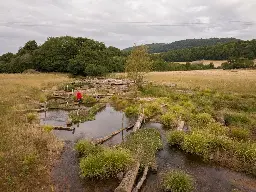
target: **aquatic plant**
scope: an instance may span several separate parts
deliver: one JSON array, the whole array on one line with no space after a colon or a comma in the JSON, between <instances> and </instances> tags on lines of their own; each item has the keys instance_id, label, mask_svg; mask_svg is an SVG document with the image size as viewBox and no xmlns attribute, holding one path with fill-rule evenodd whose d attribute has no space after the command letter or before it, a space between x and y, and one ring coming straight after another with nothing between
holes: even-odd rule
<instances>
[{"instance_id":1,"label":"aquatic plant","mask_svg":"<svg viewBox=\"0 0 256 192\"><path fill-rule=\"evenodd\" d=\"M189 192L193 191L194 187L194 180L192 176L185 173L185 172L178 170L174 170L167 173L163 176L162 186L165 191L178 192Z\"/></svg>"},{"instance_id":2,"label":"aquatic plant","mask_svg":"<svg viewBox=\"0 0 256 192\"><path fill-rule=\"evenodd\" d=\"M79 154L82 157L86 157L92 154L93 155L95 155L103 151L105 149L100 145L96 145L93 143L87 140L81 140L75 144L75 149Z\"/></svg>"},{"instance_id":3,"label":"aquatic plant","mask_svg":"<svg viewBox=\"0 0 256 192\"><path fill-rule=\"evenodd\" d=\"M96 154L91 154L86 157L82 158L80 162L81 175L82 177L104 179L112 177L116 177L118 173L127 170L130 165L131 165L133 161L131 153L127 150L119 148L120 149L104 149L103 151Z\"/></svg>"}]
</instances>

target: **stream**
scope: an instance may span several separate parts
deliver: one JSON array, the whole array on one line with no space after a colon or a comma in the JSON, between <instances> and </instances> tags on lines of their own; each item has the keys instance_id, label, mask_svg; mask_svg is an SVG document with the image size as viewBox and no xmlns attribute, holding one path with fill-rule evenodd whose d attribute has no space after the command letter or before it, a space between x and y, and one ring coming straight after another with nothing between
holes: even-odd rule
<instances>
[{"instance_id":1,"label":"stream","mask_svg":"<svg viewBox=\"0 0 256 192\"><path fill-rule=\"evenodd\" d=\"M59 138L65 142L65 147L58 163L53 167L52 172L53 181L57 189L54 191L87 192L111 192L117 187L120 181L113 179L101 181L82 180L79 176L79 170L78 159L74 150L74 143L82 138L86 139L99 138L109 135L113 132L121 128L129 125L130 120L121 112L116 111L113 107L107 105L107 107L96 115L95 120L93 121L83 123L73 126L76 128L74 133L67 131L60 131L54 130L54 134ZM234 189L238 189L244 192L256 192L256 183L255 179L242 173L238 173L225 168L220 167L203 163L197 158L187 155L176 149L172 149L168 146L164 130L161 124L157 123L149 123L142 126L145 128L155 128L159 130L161 134L164 147L157 154L158 174L149 173L145 182L141 190L143 192L156 192L161 191L160 182L161 175L168 170L177 169L183 170L190 174L194 177L196 182L195 187L196 187L195 192L230 192ZM48 111L48 112L40 114L40 123L43 125L65 126L68 116L68 112L64 111ZM109 146L121 143L123 139L130 132L125 131L115 136L105 143L104 144Z\"/></svg>"}]
</instances>

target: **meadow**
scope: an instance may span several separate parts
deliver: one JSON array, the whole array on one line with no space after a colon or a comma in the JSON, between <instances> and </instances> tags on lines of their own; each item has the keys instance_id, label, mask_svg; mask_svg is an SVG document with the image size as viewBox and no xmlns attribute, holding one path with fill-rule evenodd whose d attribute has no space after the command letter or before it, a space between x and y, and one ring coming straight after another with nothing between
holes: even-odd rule
<instances>
[{"instance_id":1,"label":"meadow","mask_svg":"<svg viewBox=\"0 0 256 192\"><path fill-rule=\"evenodd\" d=\"M51 133L48 133L41 129L38 123L37 114L31 113L24 113L23 110L38 108L40 102L46 101L46 93L41 90L47 89L50 93L52 88L57 85L68 80L68 76L57 74L0 74L0 149L0 191L51 191L51 183L50 174L51 166L62 148L62 142L58 141Z\"/></svg>"},{"instance_id":2,"label":"meadow","mask_svg":"<svg viewBox=\"0 0 256 192\"><path fill-rule=\"evenodd\" d=\"M168 83L177 84L178 88L191 89L209 89L224 92L238 93L245 94L256 94L256 70L201 70L197 71L183 71L161 72L152 72L146 75L146 80L151 81L162 84L170 84Z\"/></svg>"}]
</instances>

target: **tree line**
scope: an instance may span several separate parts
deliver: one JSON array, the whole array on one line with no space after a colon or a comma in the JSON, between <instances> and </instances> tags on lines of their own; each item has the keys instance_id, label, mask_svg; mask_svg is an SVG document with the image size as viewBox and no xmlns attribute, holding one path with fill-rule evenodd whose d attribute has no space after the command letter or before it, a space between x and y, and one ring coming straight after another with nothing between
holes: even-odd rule
<instances>
[{"instance_id":1,"label":"tree line","mask_svg":"<svg viewBox=\"0 0 256 192\"><path fill-rule=\"evenodd\" d=\"M42 45L38 45L35 40L29 41L22 47L18 51L16 54L10 53L3 54L0 58L0 73L21 73L29 69L31 69L42 72L59 72L70 73L74 75L91 76L99 76L114 72L124 72L127 58L132 52L123 51L112 46L107 47L104 43L86 38L65 36L63 37L49 37ZM189 62L203 59L212 60L228 60L228 62L222 64L222 68L225 69L248 68L256 67L252 59L256 58L256 40L252 40L250 41L239 41L223 44L219 44L212 46L197 47L175 50L171 50L165 53L155 54L149 54L152 61L152 70L157 71L170 71L199 70L212 69L215 67L212 63L208 65L198 64L192 64ZM184 62L188 62L185 64L180 64L176 62Z\"/></svg>"},{"instance_id":2,"label":"tree line","mask_svg":"<svg viewBox=\"0 0 256 192\"><path fill-rule=\"evenodd\" d=\"M146 45L148 48L149 53L158 53L167 52L171 50L175 50L189 48L197 47L210 46L232 42L242 41L240 39L232 38L210 38L208 39L189 39L177 41L171 43L165 44L167 43L158 43L148 44ZM129 47L131 48L124 49L124 51L130 51L134 48L133 47Z\"/></svg>"},{"instance_id":3,"label":"tree line","mask_svg":"<svg viewBox=\"0 0 256 192\"><path fill-rule=\"evenodd\" d=\"M90 76L101 75L111 72L120 72L124 71L125 54L119 49L111 46L107 48L104 43L81 37L75 37L66 36L62 37L49 37L46 42L39 46L35 40L29 41L22 47L19 50L16 54L10 53L3 54L0 58L0 73L20 73L25 71L28 69L33 69L42 72L67 72L76 75Z\"/></svg>"}]
</instances>

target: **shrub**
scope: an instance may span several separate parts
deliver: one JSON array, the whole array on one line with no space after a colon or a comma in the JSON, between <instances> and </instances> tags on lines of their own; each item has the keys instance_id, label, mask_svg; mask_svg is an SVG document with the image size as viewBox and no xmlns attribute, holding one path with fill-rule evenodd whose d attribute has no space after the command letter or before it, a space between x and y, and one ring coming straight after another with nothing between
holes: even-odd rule
<instances>
[{"instance_id":1,"label":"shrub","mask_svg":"<svg viewBox=\"0 0 256 192\"><path fill-rule=\"evenodd\" d=\"M156 151L162 147L162 143L161 138L159 131L158 131L154 129L146 128L148 129L143 129L139 130L133 134L128 135L126 141L121 145L125 148L131 151L136 158L140 161L142 165L147 165L152 166L155 162L155 155Z\"/></svg>"},{"instance_id":2,"label":"shrub","mask_svg":"<svg viewBox=\"0 0 256 192\"><path fill-rule=\"evenodd\" d=\"M51 132L53 130L53 126L49 125L44 125L43 128L44 131L47 132Z\"/></svg>"},{"instance_id":3,"label":"shrub","mask_svg":"<svg viewBox=\"0 0 256 192\"><path fill-rule=\"evenodd\" d=\"M214 122L214 121L210 114L206 113L200 113L196 115L195 115L193 120L195 121L198 126L205 126L209 123Z\"/></svg>"},{"instance_id":4,"label":"shrub","mask_svg":"<svg viewBox=\"0 0 256 192\"><path fill-rule=\"evenodd\" d=\"M128 117L135 117L139 115L139 110L138 106L134 105L130 106L125 109L125 115Z\"/></svg>"},{"instance_id":5,"label":"shrub","mask_svg":"<svg viewBox=\"0 0 256 192\"><path fill-rule=\"evenodd\" d=\"M105 149L105 150L95 155L93 154L89 155L88 157L82 158L80 163L81 175L82 177L103 179L111 177L116 177L116 176L119 172L124 171L130 166L133 161L130 152L124 149Z\"/></svg>"},{"instance_id":6,"label":"shrub","mask_svg":"<svg viewBox=\"0 0 256 192\"><path fill-rule=\"evenodd\" d=\"M248 163L252 163L252 165L254 165L254 169L255 169L256 159L256 143L246 142L235 142L234 146L235 150L235 155L243 161L241 162ZM253 166L251 167L253 170Z\"/></svg>"},{"instance_id":7,"label":"shrub","mask_svg":"<svg viewBox=\"0 0 256 192\"><path fill-rule=\"evenodd\" d=\"M177 127L178 121L177 123L177 118L174 114L170 113L165 113L167 114L162 115L160 119L162 124L167 127L168 127L172 128Z\"/></svg>"},{"instance_id":8,"label":"shrub","mask_svg":"<svg viewBox=\"0 0 256 192\"><path fill-rule=\"evenodd\" d=\"M27 117L27 121L28 123L32 123L33 121L37 119L37 114L33 113L29 113L25 116Z\"/></svg>"},{"instance_id":9,"label":"shrub","mask_svg":"<svg viewBox=\"0 0 256 192\"><path fill-rule=\"evenodd\" d=\"M174 145L180 145L178 146L182 145L182 144L184 140L185 135L186 133L182 131L171 131L167 134L167 138L168 142L171 146Z\"/></svg>"},{"instance_id":10,"label":"shrub","mask_svg":"<svg viewBox=\"0 0 256 192\"><path fill-rule=\"evenodd\" d=\"M178 192L189 192L193 191L194 187L194 181L192 177L192 176L189 175L182 171L174 170L176 171L173 171L169 172L164 175L162 185L165 191Z\"/></svg>"},{"instance_id":11,"label":"shrub","mask_svg":"<svg viewBox=\"0 0 256 192\"><path fill-rule=\"evenodd\" d=\"M239 140L247 140L250 136L250 131L247 129L243 128L239 128L233 127L235 128L231 128L230 135L230 136Z\"/></svg>"},{"instance_id":12,"label":"shrub","mask_svg":"<svg viewBox=\"0 0 256 192\"><path fill-rule=\"evenodd\" d=\"M89 141L85 140L80 140L79 142L75 144L75 149L79 154L81 156L86 157L92 154L95 155L103 151L103 147L100 145L96 145Z\"/></svg>"},{"instance_id":13,"label":"shrub","mask_svg":"<svg viewBox=\"0 0 256 192\"><path fill-rule=\"evenodd\" d=\"M43 103L47 101L47 99L45 95L43 94L41 94L39 100L40 103Z\"/></svg>"}]
</instances>

